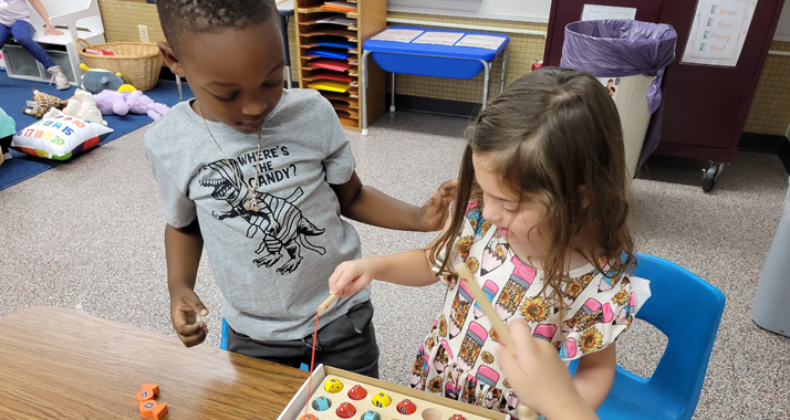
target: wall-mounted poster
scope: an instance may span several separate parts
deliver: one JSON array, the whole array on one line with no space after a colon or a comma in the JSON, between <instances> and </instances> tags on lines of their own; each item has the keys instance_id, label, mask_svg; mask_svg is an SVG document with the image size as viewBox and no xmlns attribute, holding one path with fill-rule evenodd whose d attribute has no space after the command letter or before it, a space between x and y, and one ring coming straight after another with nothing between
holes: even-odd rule
<instances>
[{"instance_id":1,"label":"wall-mounted poster","mask_svg":"<svg viewBox=\"0 0 790 420\"><path fill-rule=\"evenodd\" d=\"M691 63L734 67L737 63L749 29L758 0L699 0L691 30L681 62L686 64Z\"/></svg>"},{"instance_id":2,"label":"wall-mounted poster","mask_svg":"<svg viewBox=\"0 0 790 420\"><path fill-rule=\"evenodd\" d=\"M594 20L606 20L610 19L625 20L634 20L637 10L636 8L618 7L584 4L581 21Z\"/></svg>"}]
</instances>

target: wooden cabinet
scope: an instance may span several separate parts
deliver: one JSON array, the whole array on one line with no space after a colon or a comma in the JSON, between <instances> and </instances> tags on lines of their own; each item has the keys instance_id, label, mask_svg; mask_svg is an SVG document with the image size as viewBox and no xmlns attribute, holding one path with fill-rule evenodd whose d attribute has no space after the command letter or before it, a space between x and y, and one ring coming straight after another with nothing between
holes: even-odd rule
<instances>
[{"instance_id":1,"label":"wooden cabinet","mask_svg":"<svg viewBox=\"0 0 790 420\"><path fill-rule=\"evenodd\" d=\"M356 12L344 12L329 10L320 7L326 2L322 0L295 0L296 30L300 69L299 82L301 88L309 88L312 83L341 80L341 85L348 83L348 90L344 92L333 92L319 89L319 92L331 102L339 119L344 127L356 130L361 130L360 90L363 82L360 70L360 60L363 42L386 29L386 0L358 0ZM367 108L369 123L380 117L385 111L385 73L375 64L371 63L368 73ZM346 59L321 57L313 54L318 48L349 55ZM330 18L342 18L356 20L354 24L348 25L325 23ZM347 44L349 48L326 47L327 43L340 43ZM335 69L326 68L327 64Z\"/></svg>"}]
</instances>

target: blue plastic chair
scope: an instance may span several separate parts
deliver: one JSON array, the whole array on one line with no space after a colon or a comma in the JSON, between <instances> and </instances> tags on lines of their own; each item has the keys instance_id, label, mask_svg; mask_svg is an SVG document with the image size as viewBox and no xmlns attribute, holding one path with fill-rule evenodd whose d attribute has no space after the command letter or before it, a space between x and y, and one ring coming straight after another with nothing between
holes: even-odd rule
<instances>
[{"instance_id":1,"label":"blue plastic chair","mask_svg":"<svg viewBox=\"0 0 790 420\"><path fill-rule=\"evenodd\" d=\"M617 366L613 387L597 414L603 420L627 419L654 420L690 420L694 414L705 378L710 356L725 304L725 297L723 293L696 275L672 262L651 255L637 254L638 265L633 275L650 280L652 296L639 311L636 317L651 324L667 336L668 342L665 351L652 376L646 379Z\"/></svg>"},{"instance_id":2,"label":"blue plastic chair","mask_svg":"<svg viewBox=\"0 0 790 420\"><path fill-rule=\"evenodd\" d=\"M228 328L229 328L227 323L225 319L223 317L222 321L221 340L220 345L220 349L223 350L227 351L228 347L228 332L229 334Z\"/></svg>"}]
</instances>

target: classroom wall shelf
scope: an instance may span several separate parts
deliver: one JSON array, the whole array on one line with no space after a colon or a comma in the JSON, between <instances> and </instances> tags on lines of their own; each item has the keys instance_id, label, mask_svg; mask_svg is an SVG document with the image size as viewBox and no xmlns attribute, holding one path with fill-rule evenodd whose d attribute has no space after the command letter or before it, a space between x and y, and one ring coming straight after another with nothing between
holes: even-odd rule
<instances>
[{"instance_id":1,"label":"classroom wall shelf","mask_svg":"<svg viewBox=\"0 0 790 420\"><path fill-rule=\"evenodd\" d=\"M344 127L361 131L360 110L360 91L363 81L359 71L359 59L361 55L363 42L386 29L386 0L359 0L347 3L321 0L295 0L296 29L300 66L300 87L316 89L331 102L339 119ZM385 86L386 74L371 60L368 75L367 111L369 124L385 113ZM346 10L329 10L321 6L336 5L347 6Z\"/></svg>"}]
</instances>

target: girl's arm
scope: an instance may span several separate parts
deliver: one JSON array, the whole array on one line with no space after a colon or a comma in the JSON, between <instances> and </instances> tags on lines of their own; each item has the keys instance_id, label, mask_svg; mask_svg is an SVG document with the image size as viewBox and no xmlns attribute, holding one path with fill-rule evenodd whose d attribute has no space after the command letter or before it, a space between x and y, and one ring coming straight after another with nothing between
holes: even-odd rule
<instances>
[{"instance_id":1,"label":"girl's arm","mask_svg":"<svg viewBox=\"0 0 790 420\"><path fill-rule=\"evenodd\" d=\"M616 366L616 352L615 343L613 343L602 350L580 358L577 371L573 379L575 387L582 398L591 407L597 410L606 398L613 384Z\"/></svg>"},{"instance_id":2,"label":"girl's arm","mask_svg":"<svg viewBox=\"0 0 790 420\"><path fill-rule=\"evenodd\" d=\"M508 381L522 402L541 413L548 420L598 420L594 412L581 397L576 389L566 366L559 357L556 349L547 341L533 337L530 327L521 319L507 324L515 345L516 353L511 353L504 347L499 347L498 354L499 363ZM541 386L534 386L539 382Z\"/></svg>"},{"instance_id":3,"label":"girl's arm","mask_svg":"<svg viewBox=\"0 0 790 420\"><path fill-rule=\"evenodd\" d=\"M421 287L436 283L440 277L434 272L429 250L450 227L451 219L447 218L444 228L433 242L425 249L419 249L396 254L367 258L345 262L339 265L329 280L330 293L336 294L342 292L341 297L347 297L366 287L374 279L407 286Z\"/></svg>"},{"instance_id":4,"label":"girl's arm","mask_svg":"<svg viewBox=\"0 0 790 420\"><path fill-rule=\"evenodd\" d=\"M365 288L374 279L407 286L426 286L437 282L440 278L433 272L427 250L418 249L402 253L368 258L345 262L339 265L329 280L330 293L338 293L342 292L341 297L347 297Z\"/></svg>"},{"instance_id":5,"label":"girl's arm","mask_svg":"<svg viewBox=\"0 0 790 420\"><path fill-rule=\"evenodd\" d=\"M62 35L63 32L53 27L50 23L50 19L48 14L45 8L42 3L38 0L28 0L29 2L45 22L45 34Z\"/></svg>"}]
</instances>

